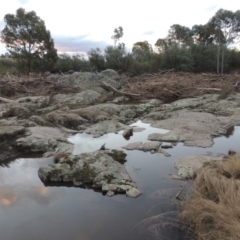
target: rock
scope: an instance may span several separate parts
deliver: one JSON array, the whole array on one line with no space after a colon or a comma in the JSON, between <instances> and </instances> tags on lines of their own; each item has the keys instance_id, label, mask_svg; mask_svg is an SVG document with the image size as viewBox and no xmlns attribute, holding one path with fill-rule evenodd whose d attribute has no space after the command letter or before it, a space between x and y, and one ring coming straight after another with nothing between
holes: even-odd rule
<instances>
[{"instance_id":1,"label":"rock","mask_svg":"<svg viewBox=\"0 0 240 240\"><path fill-rule=\"evenodd\" d=\"M126 158L127 154L124 151L112 149L107 149L103 151L105 152L104 153L108 155L114 159L116 161L122 164L126 162L127 161Z\"/></svg>"},{"instance_id":2,"label":"rock","mask_svg":"<svg viewBox=\"0 0 240 240\"><path fill-rule=\"evenodd\" d=\"M172 179L177 180L184 180L186 179L182 177L174 174L170 174L170 177L171 175Z\"/></svg>"},{"instance_id":3,"label":"rock","mask_svg":"<svg viewBox=\"0 0 240 240\"><path fill-rule=\"evenodd\" d=\"M143 152L143 146L142 142L137 142L133 143L130 143L122 148L125 148L123 149L132 150L142 150Z\"/></svg>"},{"instance_id":4,"label":"rock","mask_svg":"<svg viewBox=\"0 0 240 240\"><path fill-rule=\"evenodd\" d=\"M119 114L122 109L122 107L115 104L112 104L107 103L103 104L100 104L79 109L73 110L71 112L75 113L88 120L92 122L100 121L110 119L112 120L114 117L119 118Z\"/></svg>"},{"instance_id":5,"label":"rock","mask_svg":"<svg viewBox=\"0 0 240 240\"><path fill-rule=\"evenodd\" d=\"M129 197L136 198L142 194L138 189L133 187L134 188L132 188L126 192L126 195Z\"/></svg>"},{"instance_id":6,"label":"rock","mask_svg":"<svg viewBox=\"0 0 240 240\"><path fill-rule=\"evenodd\" d=\"M119 78L119 74L115 71L111 69L107 69L103 71L100 73L100 74L106 77L108 77L115 80Z\"/></svg>"},{"instance_id":7,"label":"rock","mask_svg":"<svg viewBox=\"0 0 240 240\"><path fill-rule=\"evenodd\" d=\"M193 178L194 173L192 168L187 166L179 166L178 169L178 175L183 178L186 179Z\"/></svg>"},{"instance_id":8,"label":"rock","mask_svg":"<svg viewBox=\"0 0 240 240\"><path fill-rule=\"evenodd\" d=\"M130 143L122 148L124 148L125 149L130 150L134 150L149 151L153 151L151 150L157 151L161 144L160 142L148 142L144 143L140 142L136 142L134 143Z\"/></svg>"},{"instance_id":9,"label":"rock","mask_svg":"<svg viewBox=\"0 0 240 240\"><path fill-rule=\"evenodd\" d=\"M127 110L124 110L120 112L120 116L128 119L132 119L136 116L136 112L130 109L125 109Z\"/></svg>"},{"instance_id":10,"label":"rock","mask_svg":"<svg viewBox=\"0 0 240 240\"><path fill-rule=\"evenodd\" d=\"M129 127L131 128L126 128L123 132L122 134L125 139L129 140L130 138L133 134L133 128Z\"/></svg>"},{"instance_id":11,"label":"rock","mask_svg":"<svg viewBox=\"0 0 240 240\"><path fill-rule=\"evenodd\" d=\"M111 102L116 103L126 102L129 101L129 98L122 96L116 98Z\"/></svg>"},{"instance_id":12,"label":"rock","mask_svg":"<svg viewBox=\"0 0 240 240\"><path fill-rule=\"evenodd\" d=\"M198 112L179 111L172 114L171 118L169 119L155 122L152 126L154 127L173 130L168 133L162 134L149 135L149 140L169 141L178 142L176 141L184 142L184 145L191 146L206 147L210 147L213 143L213 139L212 141L213 136L217 136L221 134L224 134L229 126L229 120L225 117L217 117L212 114L208 113Z\"/></svg>"},{"instance_id":13,"label":"rock","mask_svg":"<svg viewBox=\"0 0 240 240\"><path fill-rule=\"evenodd\" d=\"M34 115L30 117L29 120L30 120L41 126L46 126L50 124L43 118L44 117Z\"/></svg>"},{"instance_id":14,"label":"rock","mask_svg":"<svg viewBox=\"0 0 240 240\"><path fill-rule=\"evenodd\" d=\"M21 126L3 126L5 127L0 127L0 140L4 140L8 139L15 138L18 136L16 135L23 134L25 132L25 128Z\"/></svg>"},{"instance_id":15,"label":"rock","mask_svg":"<svg viewBox=\"0 0 240 240\"><path fill-rule=\"evenodd\" d=\"M118 89L121 87L121 84L110 77L108 73L104 74L98 74L87 72L74 72L74 73L70 75L66 75L62 76L57 80L61 82L65 82L68 84L73 87L78 87L84 90L90 90L90 89L101 93L103 90L101 87L101 85L102 81L103 81L115 88Z\"/></svg>"},{"instance_id":16,"label":"rock","mask_svg":"<svg viewBox=\"0 0 240 240\"><path fill-rule=\"evenodd\" d=\"M153 141L159 141L164 142L162 141L169 142L177 142L179 141L179 137L176 135L171 134L167 133L168 134L152 133L154 134L149 134L148 139L148 140Z\"/></svg>"},{"instance_id":17,"label":"rock","mask_svg":"<svg viewBox=\"0 0 240 240\"><path fill-rule=\"evenodd\" d=\"M98 102L101 96L102 95L97 92L92 90L86 90L84 91L79 93L73 94L58 94L54 95L53 100L56 103L63 103L66 105L72 105L81 104L83 105L88 104L92 104Z\"/></svg>"},{"instance_id":18,"label":"rock","mask_svg":"<svg viewBox=\"0 0 240 240\"><path fill-rule=\"evenodd\" d=\"M126 170L124 166L116 161L103 151L96 151L89 153L84 153L76 156L68 155L68 159L65 159L63 163L60 163L61 159L58 164L53 164L46 166L40 168L38 172L40 179L44 182L70 182L76 186L81 186L87 184L89 184L96 188L101 188L103 192L125 192L131 190L135 186Z\"/></svg>"},{"instance_id":19,"label":"rock","mask_svg":"<svg viewBox=\"0 0 240 240\"><path fill-rule=\"evenodd\" d=\"M152 141L153 142L145 142L143 145L143 151L151 151L152 150L157 151L161 145L161 143L160 142L156 142Z\"/></svg>"},{"instance_id":20,"label":"rock","mask_svg":"<svg viewBox=\"0 0 240 240\"><path fill-rule=\"evenodd\" d=\"M95 135L93 136L98 137L105 134L113 132L111 133L113 133L117 132L127 127L127 125L125 125L115 120L106 120L93 125L85 130L85 133Z\"/></svg>"},{"instance_id":21,"label":"rock","mask_svg":"<svg viewBox=\"0 0 240 240\"><path fill-rule=\"evenodd\" d=\"M145 130L145 128L135 127L133 127L133 132L141 132Z\"/></svg>"},{"instance_id":22,"label":"rock","mask_svg":"<svg viewBox=\"0 0 240 240\"><path fill-rule=\"evenodd\" d=\"M39 127L34 127L26 128L26 133L27 131L28 136L17 139L17 148L22 152L34 153L55 152L59 152L57 151L63 152L72 153L73 149L73 145L72 144L68 142L66 138L69 134L68 134L62 130L55 128L47 127L43 127L37 126Z\"/></svg>"},{"instance_id":23,"label":"rock","mask_svg":"<svg viewBox=\"0 0 240 240\"><path fill-rule=\"evenodd\" d=\"M77 129L78 126L82 124L87 122L87 120L83 118L76 114L70 112L66 113L58 111L54 111L56 112L52 112L46 115L45 118L46 120L52 123L58 124L71 129Z\"/></svg>"},{"instance_id":24,"label":"rock","mask_svg":"<svg viewBox=\"0 0 240 240\"><path fill-rule=\"evenodd\" d=\"M194 156L189 156L181 158L175 161L174 165L177 169L181 169L179 168L182 167L182 166L187 168L188 169L192 169L194 173L203 166L204 163L214 161L220 161L224 159L224 155L218 156L220 157L216 157L205 155L192 155Z\"/></svg>"},{"instance_id":25,"label":"rock","mask_svg":"<svg viewBox=\"0 0 240 240\"><path fill-rule=\"evenodd\" d=\"M109 190L106 195L110 197L115 195L115 193L114 192Z\"/></svg>"}]
</instances>

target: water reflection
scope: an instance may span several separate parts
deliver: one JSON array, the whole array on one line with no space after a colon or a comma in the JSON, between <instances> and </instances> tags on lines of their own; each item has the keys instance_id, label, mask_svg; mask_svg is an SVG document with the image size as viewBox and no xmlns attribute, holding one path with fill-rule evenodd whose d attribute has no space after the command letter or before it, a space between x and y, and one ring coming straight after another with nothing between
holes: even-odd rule
<instances>
[{"instance_id":1,"label":"water reflection","mask_svg":"<svg viewBox=\"0 0 240 240\"><path fill-rule=\"evenodd\" d=\"M134 132L133 136L128 140L123 137L122 135L123 131L118 132L118 134L112 133L106 134L98 138L93 138L92 135L86 134L77 134L68 138L70 142L75 144L73 154L79 154L85 152L95 151L100 149L101 146L105 143L106 143L106 148L113 149L123 149L121 148L129 143L142 141L143 142L147 142L148 135L152 133L164 133L162 134L169 132L169 130L154 128L149 125L151 124L142 123L140 120L135 123L129 126L139 127L140 128L145 128L145 130L141 132Z\"/></svg>"},{"instance_id":2,"label":"water reflection","mask_svg":"<svg viewBox=\"0 0 240 240\"><path fill-rule=\"evenodd\" d=\"M152 239L146 229L133 228L136 224L144 219L157 214L176 210L171 203L181 186L182 182L172 180L167 173L177 173L173 166L174 161L178 158L195 154L205 154L210 151L213 155L220 153L226 153L230 148L238 150L239 148L240 127L235 127L233 132L228 137L224 136L214 139L214 145L210 148L205 148L187 147L180 143L175 147L167 150L172 156L167 158L160 154L152 154L148 152L132 151L127 151L127 161L125 164L127 170L140 189L144 193L141 197L134 199L129 198L124 195L117 195L111 198L105 196L90 189L83 189L64 186L65 187L54 186L48 187L43 185L38 177L37 172L39 167L53 162L52 158L19 158L15 161L8 161L8 168L0 167L0 220L1 240L16 240L21 239L28 240L53 239L63 240L67 239L72 240L93 240L97 239L112 240L139 240ZM97 150L104 142L108 148L118 148L118 149L130 142L140 141L145 142L149 133L164 131L159 129L149 127L149 125L139 122L136 124L140 127L146 127L146 131L134 133L133 137L128 142L123 138L121 134L108 134L98 139L93 139L89 136L85 135L75 135L69 140L76 142L74 153L92 150ZM161 199L152 199L150 194L159 189L176 189L172 193L165 196ZM166 228L162 233L165 238L178 240L183 238L178 231Z\"/></svg>"}]
</instances>

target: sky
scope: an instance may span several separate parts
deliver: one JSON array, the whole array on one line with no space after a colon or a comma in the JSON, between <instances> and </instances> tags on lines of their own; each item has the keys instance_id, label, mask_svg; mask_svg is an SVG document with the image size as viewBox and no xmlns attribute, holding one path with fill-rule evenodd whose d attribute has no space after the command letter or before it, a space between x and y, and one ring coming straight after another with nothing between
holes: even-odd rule
<instances>
[{"instance_id":1,"label":"sky","mask_svg":"<svg viewBox=\"0 0 240 240\"><path fill-rule=\"evenodd\" d=\"M140 41L147 41L154 46L157 39L166 37L170 26L174 24L180 24L191 28L194 24L204 24L221 8L233 11L240 9L240 1L236 0L201 0L197 1L189 0L122 0L118 1L114 0L1 0L2 2L0 9L0 31L5 27L4 16L9 13L15 14L17 9L21 7L28 11L35 11L40 18L45 21L46 28L50 31L56 47L59 53L65 52L75 54L80 54L88 52L92 48L98 47L102 50L109 45L113 45L113 41L111 37L115 28L122 26L124 34L120 42L125 43L128 50L130 51L134 43ZM4 44L0 43L0 54L7 52Z\"/></svg>"}]
</instances>

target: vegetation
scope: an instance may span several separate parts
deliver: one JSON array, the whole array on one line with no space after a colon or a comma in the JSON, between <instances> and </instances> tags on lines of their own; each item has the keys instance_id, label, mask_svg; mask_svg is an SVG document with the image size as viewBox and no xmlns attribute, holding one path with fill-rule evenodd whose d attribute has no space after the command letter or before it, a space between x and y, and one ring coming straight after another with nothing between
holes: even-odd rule
<instances>
[{"instance_id":1,"label":"vegetation","mask_svg":"<svg viewBox=\"0 0 240 240\"><path fill-rule=\"evenodd\" d=\"M88 53L88 58L79 55L57 54L54 43L49 31L47 31L43 20L38 17L35 12L26 12L21 8L17 10L16 15L8 14L4 18L6 25L1 34L2 40L6 45L9 54L7 59L3 59L5 56L0 57L1 66L0 73L12 73L18 71L44 71L49 70L55 72L68 72L69 70L78 71L100 71L110 68L120 72L125 72L134 75L157 72L160 70L173 69L177 71L200 73L198 72L227 73L240 71L240 51L232 47L240 38L240 10L234 12L222 9L218 10L214 16L205 24L201 25L194 25L191 29L187 27L177 24L172 24L166 37L157 39L154 47L147 41L141 41L134 43L131 51L127 52L125 44L120 41L124 34L122 26L115 28L112 37L113 41L113 45L108 46L102 51L97 47L91 49Z\"/></svg>"},{"instance_id":2,"label":"vegetation","mask_svg":"<svg viewBox=\"0 0 240 240\"><path fill-rule=\"evenodd\" d=\"M194 188L195 190L180 216L183 224L186 224L186 227L194 233L196 239L209 239L214 240L223 239L225 240L240 239L240 204L239 200L240 196L240 156L233 156L226 160L211 163L202 168L201 172L197 176L194 182Z\"/></svg>"},{"instance_id":3,"label":"vegetation","mask_svg":"<svg viewBox=\"0 0 240 240\"><path fill-rule=\"evenodd\" d=\"M6 25L4 29L2 30L1 35L2 42L6 44L6 47L10 54L17 62L26 72L35 71L39 71L48 70L52 68L54 64L57 60L57 52L54 46L54 42L49 31L46 29L44 21L39 18L34 11L29 12L25 12L24 8L20 8L16 11L16 15L10 14L6 14L4 18Z\"/></svg>"}]
</instances>

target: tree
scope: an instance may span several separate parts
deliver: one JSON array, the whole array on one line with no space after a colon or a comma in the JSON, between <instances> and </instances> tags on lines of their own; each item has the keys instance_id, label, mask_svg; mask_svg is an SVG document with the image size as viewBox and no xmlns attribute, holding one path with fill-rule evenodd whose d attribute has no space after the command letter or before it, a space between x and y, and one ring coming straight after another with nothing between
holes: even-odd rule
<instances>
[{"instance_id":1,"label":"tree","mask_svg":"<svg viewBox=\"0 0 240 240\"><path fill-rule=\"evenodd\" d=\"M150 59L151 57L152 52L153 54L153 50L151 44L148 43L148 41L143 41L145 42L138 42L134 43L132 50L133 57L138 60L140 60L145 61Z\"/></svg>"},{"instance_id":2,"label":"tree","mask_svg":"<svg viewBox=\"0 0 240 240\"><path fill-rule=\"evenodd\" d=\"M168 35L169 40L175 42L181 45L182 44L186 44L188 45L192 43L192 32L188 27L182 26L178 24L171 25Z\"/></svg>"},{"instance_id":3,"label":"tree","mask_svg":"<svg viewBox=\"0 0 240 240\"><path fill-rule=\"evenodd\" d=\"M88 56L89 58L90 64L92 67L96 67L98 71L104 70L105 66L105 62L104 57L102 54L101 50L98 48L94 49L92 49L88 52Z\"/></svg>"},{"instance_id":4,"label":"tree","mask_svg":"<svg viewBox=\"0 0 240 240\"><path fill-rule=\"evenodd\" d=\"M57 55L57 51L54 47L54 42L49 31L46 28L44 21L39 18L34 11L29 12L25 12L24 8L20 8L16 11L16 15L12 14L5 14L4 20L6 24L5 28L1 31L1 41L6 44L7 49L12 56L23 66L26 71L32 71L47 70L51 69L54 64L58 59Z\"/></svg>"},{"instance_id":5,"label":"tree","mask_svg":"<svg viewBox=\"0 0 240 240\"><path fill-rule=\"evenodd\" d=\"M114 29L114 35L111 37L114 41L114 47L116 47L117 41L118 43L121 37L122 39L123 33L123 29L120 25L120 27Z\"/></svg>"},{"instance_id":6,"label":"tree","mask_svg":"<svg viewBox=\"0 0 240 240\"><path fill-rule=\"evenodd\" d=\"M106 47L105 52L106 68L110 68L118 71L120 70L124 70L124 62L126 53L124 44L119 44L118 47L116 47L110 46Z\"/></svg>"},{"instance_id":7,"label":"tree","mask_svg":"<svg viewBox=\"0 0 240 240\"><path fill-rule=\"evenodd\" d=\"M227 10L221 9L219 10L218 10L214 16L210 19L209 24L211 24L215 30L215 37L216 41L218 44L218 65L219 65L220 45L222 45L222 60L221 73L223 73L224 59L224 53L226 48L232 43L240 38L240 10L234 12ZM219 66L218 68L217 70L219 74Z\"/></svg>"}]
</instances>

